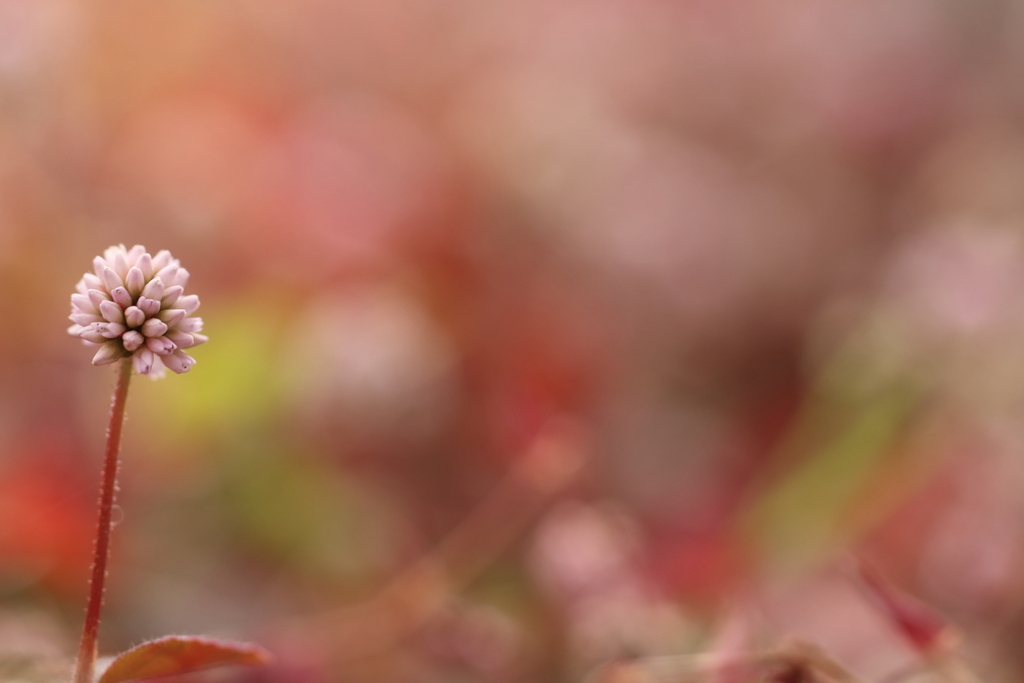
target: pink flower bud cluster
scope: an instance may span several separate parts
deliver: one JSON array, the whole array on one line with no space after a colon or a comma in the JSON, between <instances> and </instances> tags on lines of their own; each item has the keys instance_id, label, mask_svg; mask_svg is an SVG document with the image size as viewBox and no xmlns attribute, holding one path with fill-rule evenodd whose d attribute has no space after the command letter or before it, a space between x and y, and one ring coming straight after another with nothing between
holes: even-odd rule
<instances>
[{"instance_id":1,"label":"pink flower bud cluster","mask_svg":"<svg viewBox=\"0 0 1024 683\"><path fill-rule=\"evenodd\" d=\"M139 244L127 250L123 244L108 249L93 261L93 272L84 274L71 298L72 310L70 318L74 324L68 330L69 334L80 337L86 345L99 347L92 361L96 365L110 364L130 355L137 373L161 377L165 367L179 374L189 370L196 360L182 350L208 341L201 333L203 320L192 315L200 306L197 295L183 295L190 273L165 249L152 256Z\"/></svg>"}]
</instances>

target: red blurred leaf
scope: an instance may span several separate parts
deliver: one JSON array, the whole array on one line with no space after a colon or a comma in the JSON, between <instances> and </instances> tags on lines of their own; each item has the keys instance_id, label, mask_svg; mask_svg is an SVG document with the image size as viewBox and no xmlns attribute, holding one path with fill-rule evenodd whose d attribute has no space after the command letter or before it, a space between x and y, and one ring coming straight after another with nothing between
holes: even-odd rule
<instances>
[{"instance_id":1,"label":"red blurred leaf","mask_svg":"<svg viewBox=\"0 0 1024 683\"><path fill-rule=\"evenodd\" d=\"M926 604L893 586L876 571L861 562L856 562L855 568L870 598L920 653L927 654L948 645L955 639L953 629L943 615Z\"/></svg>"},{"instance_id":2,"label":"red blurred leaf","mask_svg":"<svg viewBox=\"0 0 1024 683\"><path fill-rule=\"evenodd\" d=\"M230 665L266 665L273 659L268 652L253 644L222 641L208 638L191 636L169 636L144 643L117 656L96 683L120 683L188 673L214 667Z\"/></svg>"}]
</instances>

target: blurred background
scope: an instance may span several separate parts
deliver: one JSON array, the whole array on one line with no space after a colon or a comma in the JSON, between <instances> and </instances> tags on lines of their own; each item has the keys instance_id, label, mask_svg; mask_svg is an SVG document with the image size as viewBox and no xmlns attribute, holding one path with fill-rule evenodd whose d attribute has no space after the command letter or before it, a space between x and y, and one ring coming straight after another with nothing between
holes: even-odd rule
<instances>
[{"instance_id":1,"label":"blurred background","mask_svg":"<svg viewBox=\"0 0 1024 683\"><path fill-rule=\"evenodd\" d=\"M838 0L749 3L732 0L426 0L166 1L0 0L0 313L10 326L0 337L0 646L8 657L71 657L81 627L112 372L66 334L69 294L94 257L116 242L172 251L190 271L211 342L197 349L193 372L155 382L137 376L131 391L101 653L171 632L254 639L279 655L276 667L228 675L251 681L579 681L611 659L771 646L790 636L814 640L868 682L918 664L921 656L848 575L854 555L958 625L971 663L989 681L1021 681L1024 670L1024 312L1024 3L1020 0Z\"/></svg>"}]
</instances>

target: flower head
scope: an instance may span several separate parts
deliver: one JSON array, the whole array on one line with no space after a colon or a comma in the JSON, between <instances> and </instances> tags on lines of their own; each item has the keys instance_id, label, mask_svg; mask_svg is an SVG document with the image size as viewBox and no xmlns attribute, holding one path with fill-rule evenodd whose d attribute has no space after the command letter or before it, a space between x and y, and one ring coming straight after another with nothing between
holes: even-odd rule
<instances>
[{"instance_id":1,"label":"flower head","mask_svg":"<svg viewBox=\"0 0 1024 683\"><path fill-rule=\"evenodd\" d=\"M70 318L74 324L68 330L69 334L80 337L86 345L99 347L92 364L105 365L131 355L135 370L144 375L163 376L165 367L179 374L188 371L195 361L184 349L206 342L208 338L201 334L203 320L192 315L200 306L197 295L183 295L190 273L165 249L152 256L139 244L127 250L123 244L110 247L93 261L93 272L84 274L71 298L72 310Z\"/></svg>"}]
</instances>

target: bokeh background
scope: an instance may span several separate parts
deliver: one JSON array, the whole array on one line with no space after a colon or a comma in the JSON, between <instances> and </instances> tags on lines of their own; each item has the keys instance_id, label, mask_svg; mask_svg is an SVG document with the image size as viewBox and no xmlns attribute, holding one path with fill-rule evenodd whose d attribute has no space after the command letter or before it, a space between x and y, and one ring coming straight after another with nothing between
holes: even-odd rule
<instances>
[{"instance_id":1,"label":"bokeh background","mask_svg":"<svg viewBox=\"0 0 1024 683\"><path fill-rule=\"evenodd\" d=\"M957 624L970 662L989 681L1020 681L1024 662L1024 142L1024 3L1019 0L626 0L138 1L0 0L0 442L0 649L10 657L69 657L74 651L84 603L105 424L113 373L64 332L72 285L110 243L171 250L190 271L210 339L191 374L133 383L123 455L120 508L100 649L106 654L169 632L255 639L279 655L275 668L233 675L256 681L580 681L607 660L769 646L791 636L815 640L865 680L880 681L921 657L849 575L856 556ZM563 450L536 447L553 432L573 434Z\"/></svg>"}]
</instances>

